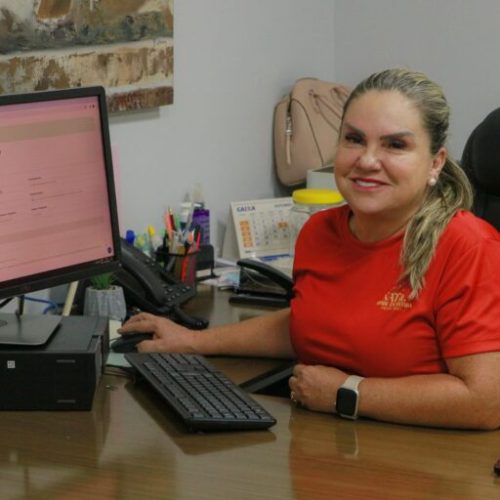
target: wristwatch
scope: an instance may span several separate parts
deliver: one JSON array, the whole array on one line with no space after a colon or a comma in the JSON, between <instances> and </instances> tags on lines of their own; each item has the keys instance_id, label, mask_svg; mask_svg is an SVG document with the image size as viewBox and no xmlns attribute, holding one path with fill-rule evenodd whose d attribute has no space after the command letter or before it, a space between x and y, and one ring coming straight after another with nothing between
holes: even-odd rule
<instances>
[{"instance_id":1,"label":"wristwatch","mask_svg":"<svg viewBox=\"0 0 500 500\"><path fill-rule=\"evenodd\" d=\"M337 391L335 409L338 415L342 417L354 420L358 418L359 395L358 386L365 378L351 374L339 388Z\"/></svg>"}]
</instances>

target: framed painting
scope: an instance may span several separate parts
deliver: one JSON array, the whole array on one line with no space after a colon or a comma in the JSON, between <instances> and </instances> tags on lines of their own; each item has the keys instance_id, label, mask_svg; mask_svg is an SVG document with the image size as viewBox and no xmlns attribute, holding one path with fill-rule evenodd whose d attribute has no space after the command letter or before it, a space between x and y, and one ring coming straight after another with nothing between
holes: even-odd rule
<instances>
[{"instance_id":1,"label":"framed painting","mask_svg":"<svg viewBox=\"0 0 500 500\"><path fill-rule=\"evenodd\" d=\"M95 85L101 85L106 88L110 112L154 107L173 103L173 78L174 56L173 29L173 0L0 0L0 94Z\"/></svg>"}]
</instances>

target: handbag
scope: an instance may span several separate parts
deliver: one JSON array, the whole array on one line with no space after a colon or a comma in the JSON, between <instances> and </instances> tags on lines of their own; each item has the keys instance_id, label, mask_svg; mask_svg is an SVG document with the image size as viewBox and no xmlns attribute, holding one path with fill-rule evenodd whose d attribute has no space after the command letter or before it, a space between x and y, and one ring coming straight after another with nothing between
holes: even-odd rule
<instances>
[{"instance_id":1,"label":"handbag","mask_svg":"<svg viewBox=\"0 0 500 500\"><path fill-rule=\"evenodd\" d=\"M304 183L309 169L314 169L332 165L335 154L344 105L350 93L350 89L346 86L313 78L301 78L295 82L290 93L284 96L275 107L273 121L273 142L276 173L279 180L284 186L292 186Z\"/></svg>"}]
</instances>

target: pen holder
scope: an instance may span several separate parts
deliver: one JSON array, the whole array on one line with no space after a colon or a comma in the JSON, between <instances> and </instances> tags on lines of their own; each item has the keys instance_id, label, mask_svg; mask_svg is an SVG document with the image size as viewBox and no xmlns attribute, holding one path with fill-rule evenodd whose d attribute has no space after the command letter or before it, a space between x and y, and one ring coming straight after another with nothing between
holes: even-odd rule
<instances>
[{"instance_id":1,"label":"pen holder","mask_svg":"<svg viewBox=\"0 0 500 500\"><path fill-rule=\"evenodd\" d=\"M173 277L187 285L194 286L196 285L196 281L197 261L198 251L193 252L183 253L169 253L167 266L166 267L167 272L171 273Z\"/></svg>"}]
</instances>

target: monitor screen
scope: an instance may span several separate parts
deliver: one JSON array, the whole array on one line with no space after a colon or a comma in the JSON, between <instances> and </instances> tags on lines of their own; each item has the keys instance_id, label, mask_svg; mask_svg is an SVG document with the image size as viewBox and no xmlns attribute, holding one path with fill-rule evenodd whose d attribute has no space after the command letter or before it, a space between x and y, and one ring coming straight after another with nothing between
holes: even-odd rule
<instances>
[{"instance_id":1,"label":"monitor screen","mask_svg":"<svg viewBox=\"0 0 500 500\"><path fill-rule=\"evenodd\" d=\"M11 297L89 277L116 269L120 260L118 224L105 96L103 87L83 88L0 96L0 298Z\"/></svg>"}]
</instances>

